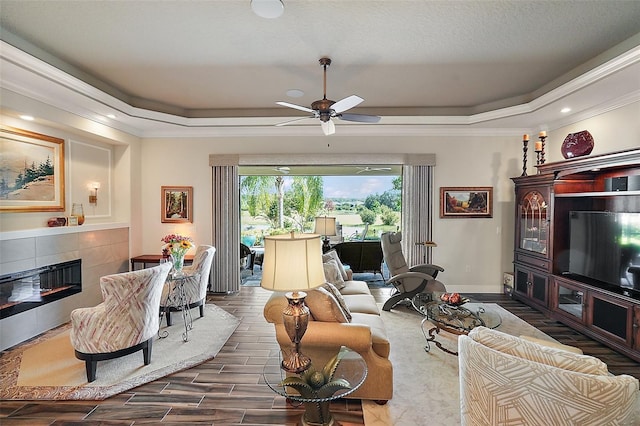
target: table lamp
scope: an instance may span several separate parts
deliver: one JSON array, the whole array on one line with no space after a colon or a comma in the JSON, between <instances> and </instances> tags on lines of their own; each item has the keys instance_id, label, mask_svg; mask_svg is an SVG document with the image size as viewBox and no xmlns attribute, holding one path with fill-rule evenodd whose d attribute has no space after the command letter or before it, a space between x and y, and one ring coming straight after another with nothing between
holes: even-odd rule
<instances>
[{"instance_id":1,"label":"table lamp","mask_svg":"<svg viewBox=\"0 0 640 426\"><path fill-rule=\"evenodd\" d=\"M323 252L330 250L330 241L329 236L336 236L336 217L329 217L323 216L325 217L315 217L315 226L314 233L319 234L324 236L322 250L323 248Z\"/></svg>"},{"instance_id":2,"label":"table lamp","mask_svg":"<svg viewBox=\"0 0 640 426\"><path fill-rule=\"evenodd\" d=\"M288 300L288 305L283 311L283 324L288 335L295 347L287 357L283 355L282 368L288 372L299 373L306 370L311 364L310 358L300 352L300 343L308 325L309 310L304 301L306 294L303 290L311 289L321 286L325 281L320 240L320 235L314 234L296 234L292 233L286 235L264 236L264 254L261 287L269 290L288 292L284 295Z\"/></svg>"}]
</instances>

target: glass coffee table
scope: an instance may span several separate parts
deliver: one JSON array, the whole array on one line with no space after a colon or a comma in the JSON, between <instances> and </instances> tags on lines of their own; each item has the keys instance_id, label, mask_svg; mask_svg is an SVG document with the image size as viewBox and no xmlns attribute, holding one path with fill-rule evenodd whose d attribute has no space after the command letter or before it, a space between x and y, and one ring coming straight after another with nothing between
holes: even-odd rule
<instances>
[{"instance_id":1,"label":"glass coffee table","mask_svg":"<svg viewBox=\"0 0 640 426\"><path fill-rule=\"evenodd\" d=\"M304 404L305 410L301 420L301 426L332 426L338 424L334 419L329 409L330 401L344 397L357 390L364 382L367 376L367 365L363 358L356 352L344 346L339 351L339 361L335 362L330 361L325 365L316 366L312 364L308 373L292 374L280 369L277 373L273 373L273 365L281 365L281 353L277 360L270 360L265 366L263 377L270 389L291 401Z\"/></svg>"},{"instance_id":2,"label":"glass coffee table","mask_svg":"<svg viewBox=\"0 0 640 426\"><path fill-rule=\"evenodd\" d=\"M468 334L474 327L483 326L490 328L496 328L501 324L502 320L499 314L490 310L485 309L481 304L471 303L466 303L459 305L453 305L442 302L439 298L439 294L435 293L418 293L412 300L413 307L424 316L421 324L421 328L426 341L425 351L430 352L430 343L433 342L440 350L457 356L457 352L447 349L436 339L436 335L443 331L457 335Z\"/></svg>"}]
</instances>

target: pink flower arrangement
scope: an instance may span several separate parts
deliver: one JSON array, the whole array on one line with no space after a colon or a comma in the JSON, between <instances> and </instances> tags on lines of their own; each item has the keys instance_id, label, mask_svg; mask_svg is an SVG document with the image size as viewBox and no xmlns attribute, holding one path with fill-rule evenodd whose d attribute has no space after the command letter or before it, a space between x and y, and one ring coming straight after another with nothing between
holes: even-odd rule
<instances>
[{"instance_id":1,"label":"pink flower arrangement","mask_svg":"<svg viewBox=\"0 0 640 426\"><path fill-rule=\"evenodd\" d=\"M163 250L167 250L171 255L178 256L182 257L193 245L193 240L189 237L176 234L168 234L160 240L165 243Z\"/></svg>"}]
</instances>

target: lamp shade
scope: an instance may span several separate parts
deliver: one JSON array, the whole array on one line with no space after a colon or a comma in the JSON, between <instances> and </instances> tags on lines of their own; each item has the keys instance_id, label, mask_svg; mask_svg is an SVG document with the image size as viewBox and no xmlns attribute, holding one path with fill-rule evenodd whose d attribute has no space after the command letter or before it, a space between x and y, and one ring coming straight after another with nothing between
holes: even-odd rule
<instances>
[{"instance_id":1,"label":"lamp shade","mask_svg":"<svg viewBox=\"0 0 640 426\"><path fill-rule=\"evenodd\" d=\"M322 259L322 245L318 234L292 234L268 236L264 237L264 249L263 268L261 284L263 288L275 291L303 291L321 286L325 281Z\"/></svg>"},{"instance_id":2,"label":"lamp shade","mask_svg":"<svg viewBox=\"0 0 640 426\"><path fill-rule=\"evenodd\" d=\"M314 233L326 236L336 236L336 217L324 217L315 217L315 226Z\"/></svg>"}]
</instances>

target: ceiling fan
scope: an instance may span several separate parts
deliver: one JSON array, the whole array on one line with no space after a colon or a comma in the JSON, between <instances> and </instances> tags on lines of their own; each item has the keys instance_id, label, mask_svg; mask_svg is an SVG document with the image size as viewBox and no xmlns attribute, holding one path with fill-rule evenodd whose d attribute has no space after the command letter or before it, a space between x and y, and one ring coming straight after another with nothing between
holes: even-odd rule
<instances>
[{"instance_id":1,"label":"ceiling fan","mask_svg":"<svg viewBox=\"0 0 640 426\"><path fill-rule=\"evenodd\" d=\"M274 167L274 170L283 174L289 174L290 170L290 168L285 166L284 167L280 166L278 167Z\"/></svg>"},{"instance_id":2,"label":"ceiling fan","mask_svg":"<svg viewBox=\"0 0 640 426\"><path fill-rule=\"evenodd\" d=\"M343 113L364 101L365 100L356 95L352 95L336 102L326 98L326 78L327 68L331 63L331 59L327 58L322 58L318 61L324 70L324 94L323 99L313 102L310 108L286 102L275 102L279 105L314 114L312 116L300 118L277 124L275 126L284 126L300 120L311 118L320 118L322 129L325 135L330 135L335 133L335 125L331 118L336 118L347 121L367 123L376 123L382 118L378 116Z\"/></svg>"},{"instance_id":3,"label":"ceiling fan","mask_svg":"<svg viewBox=\"0 0 640 426\"><path fill-rule=\"evenodd\" d=\"M359 171L356 172L356 174L364 173L366 172L385 171L391 171L391 167L374 167L366 166L364 167L358 167Z\"/></svg>"}]
</instances>

